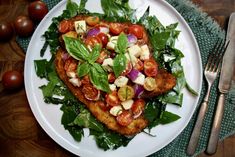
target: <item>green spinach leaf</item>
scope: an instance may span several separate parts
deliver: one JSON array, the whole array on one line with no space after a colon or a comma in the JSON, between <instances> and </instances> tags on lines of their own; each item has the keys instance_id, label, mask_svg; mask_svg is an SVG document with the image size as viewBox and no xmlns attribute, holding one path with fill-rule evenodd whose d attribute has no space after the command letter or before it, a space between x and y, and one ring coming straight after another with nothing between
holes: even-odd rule
<instances>
[{"instance_id":1,"label":"green spinach leaf","mask_svg":"<svg viewBox=\"0 0 235 157\"><path fill-rule=\"evenodd\" d=\"M166 111L164 111L160 120L161 125L162 124L166 124L171 123L181 118L180 116L170 112Z\"/></svg>"},{"instance_id":2,"label":"green spinach leaf","mask_svg":"<svg viewBox=\"0 0 235 157\"><path fill-rule=\"evenodd\" d=\"M79 7L77 4L78 3L73 2L70 0L68 0L67 3L66 7L69 12L71 18L72 17L73 17L77 15Z\"/></svg>"},{"instance_id":3,"label":"green spinach leaf","mask_svg":"<svg viewBox=\"0 0 235 157\"><path fill-rule=\"evenodd\" d=\"M81 127L88 128L101 132L104 130L102 129L104 129L102 124L95 119L87 109L83 108L81 108L80 111L79 115L78 115L70 125L71 126L77 125Z\"/></svg>"},{"instance_id":4,"label":"green spinach leaf","mask_svg":"<svg viewBox=\"0 0 235 157\"><path fill-rule=\"evenodd\" d=\"M95 138L97 145L101 148L105 150L112 149L116 149L122 146L126 146L132 139L134 137L129 137L129 138L113 132L109 130L105 129L103 132L99 132L94 130L90 130L90 135L93 135Z\"/></svg>"}]
</instances>

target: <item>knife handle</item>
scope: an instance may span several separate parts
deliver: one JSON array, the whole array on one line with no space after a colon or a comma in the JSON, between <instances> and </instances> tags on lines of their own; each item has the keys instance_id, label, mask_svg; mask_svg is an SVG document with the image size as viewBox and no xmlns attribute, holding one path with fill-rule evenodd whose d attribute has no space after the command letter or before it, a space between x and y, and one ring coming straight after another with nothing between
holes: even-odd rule
<instances>
[{"instance_id":1,"label":"knife handle","mask_svg":"<svg viewBox=\"0 0 235 157\"><path fill-rule=\"evenodd\" d=\"M187 149L187 155L191 155L190 156L194 154L197 147L200 135L200 134L202 127L202 126L205 116L206 113L208 108L208 101L205 101L201 104L200 109L199 114L198 114L196 123L193 130L189 143Z\"/></svg>"},{"instance_id":2,"label":"knife handle","mask_svg":"<svg viewBox=\"0 0 235 157\"><path fill-rule=\"evenodd\" d=\"M214 154L216 152L219 136L221 125L222 120L224 111L225 95L226 94L221 93L220 94L216 110L216 112L213 123L210 136L206 152L209 154Z\"/></svg>"}]
</instances>

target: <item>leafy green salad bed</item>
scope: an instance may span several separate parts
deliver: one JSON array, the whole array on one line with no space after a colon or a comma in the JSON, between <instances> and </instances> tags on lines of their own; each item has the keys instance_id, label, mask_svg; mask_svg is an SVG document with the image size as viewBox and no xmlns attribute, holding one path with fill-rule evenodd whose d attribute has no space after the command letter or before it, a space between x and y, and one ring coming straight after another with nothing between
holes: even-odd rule
<instances>
[{"instance_id":1,"label":"leafy green salad bed","mask_svg":"<svg viewBox=\"0 0 235 157\"><path fill-rule=\"evenodd\" d=\"M75 98L59 78L55 70L54 60L56 52L60 46L59 41L58 23L64 19L69 19L78 15L95 15L106 21L125 22L137 23L145 26L148 33L153 50L154 58L158 62L160 67L165 68L177 78L177 84L171 91L163 95L158 96L148 101L145 107L144 114L149 123L144 132L152 136L156 136L150 134L150 130L154 127L160 124L167 124L177 120L181 117L174 113L166 111L166 104L172 104L181 107L183 102L183 96L182 89L185 88L194 95L198 94L190 88L186 81L182 65L181 64L181 60L184 56L182 52L174 47L176 39L177 39L181 31L176 30L177 22L166 27L161 24L157 17L149 15L149 7L146 11L143 16L139 19L136 18L135 13L136 10L130 8L127 0L101 0L101 4L104 14L92 13L85 9L85 7L87 0L81 0L79 5L69 0L67 2L66 8L61 15L52 19L52 22L47 31L44 33L45 43L40 53L42 58L48 46L50 47L50 51L52 55L51 59L49 61L45 59L35 60L35 69L38 77L47 79L48 83L40 87L43 93L44 101L49 104L62 104L61 109L63 113L61 120L61 122L64 127L73 137L77 142L81 141L84 135L84 128L89 128L90 132L90 136L93 136L99 148L104 149L102 150L116 149L122 146L126 146L134 137L127 137L114 132L106 128L103 124L96 120L84 106L84 105Z\"/></svg>"}]
</instances>

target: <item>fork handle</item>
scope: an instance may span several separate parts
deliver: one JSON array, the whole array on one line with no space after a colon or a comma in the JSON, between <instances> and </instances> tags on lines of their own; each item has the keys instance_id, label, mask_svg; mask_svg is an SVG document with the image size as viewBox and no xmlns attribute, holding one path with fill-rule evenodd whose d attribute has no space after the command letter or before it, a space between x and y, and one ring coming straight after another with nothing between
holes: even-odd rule
<instances>
[{"instance_id":1,"label":"fork handle","mask_svg":"<svg viewBox=\"0 0 235 157\"><path fill-rule=\"evenodd\" d=\"M216 152L219 136L221 125L222 120L224 111L225 95L226 94L221 93L220 94L217 106L215 115L212 127L210 136L206 152L209 154L214 154Z\"/></svg>"},{"instance_id":2,"label":"fork handle","mask_svg":"<svg viewBox=\"0 0 235 157\"><path fill-rule=\"evenodd\" d=\"M198 144L200 134L204 118L208 108L208 101L204 101L201 105L200 108L199 114L198 114L196 123L193 130L189 143L187 149L187 154L191 156L192 155L194 154Z\"/></svg>"}]
</instances>

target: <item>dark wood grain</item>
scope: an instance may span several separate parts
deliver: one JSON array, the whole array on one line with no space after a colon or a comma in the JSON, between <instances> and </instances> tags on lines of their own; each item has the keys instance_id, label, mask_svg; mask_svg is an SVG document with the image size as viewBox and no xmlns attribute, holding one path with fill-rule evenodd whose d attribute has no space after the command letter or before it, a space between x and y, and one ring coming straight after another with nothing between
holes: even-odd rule
<instances>
[{"instance_id":1,"label":"dark wood grain","mask_svg":"<svg viewBox=\"0 0 235 157\"><path fill-rule=\"evenodd\" d=\"M75 156L57 144L44 132L35 119L30 109L26 96L25 91L23 88L18 91L10 93L5 91L0 82L0 156L5 157L16 157L20 156L25 157L50 157L54 156L59 157L64 157ZM1 43L0 41L0 81L4 72L8 70L15 69L20 70L22 73L24 69L24 62L25 54L15 41L15 35L9 42ZM194 3L198 4L202 11L207 12L211 16L219 23L221 27L226 28L228 19L231 12L235 11L235 0L193 0ZM11 22L19 15L27 15L27 5L31 0L0 0L0 20L4 20ZM235 157L235 135L233 135L220 142L218 148L217 152L213 157ZM206 157L206 154L202 153L199 157Z\"/></svg>"}]
</instances>

